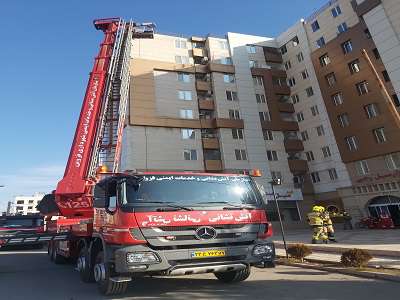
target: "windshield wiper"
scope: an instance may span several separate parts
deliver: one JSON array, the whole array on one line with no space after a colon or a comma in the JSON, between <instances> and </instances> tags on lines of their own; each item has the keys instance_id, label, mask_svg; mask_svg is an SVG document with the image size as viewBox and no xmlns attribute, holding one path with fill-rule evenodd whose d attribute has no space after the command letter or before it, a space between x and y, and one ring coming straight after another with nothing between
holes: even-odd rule
<instances>
[{"instance_id":1,"label":"windshield wiper","mask_svg":"<svg viewBox=\"0 0 400 300\"><path fill-rule=\"evenodd\" d=\"M172 208L176 210L181 210L192 211L193 209L191 208L176 204L172 204L171 202L153 201L144 201L140 204L145 204L149 203L154 204L162 204L168 207ZM164 208L158 208L157 211L169 211Z\"/></svg>"},{"instance_id":2,"label":"windshield wiper","mask_svg":"<svg viewBox=\"0 0 400 300\"><path fill-rule=\"evenodd\" d=\"M226 201L209 201L205 202L200 202L196 204L222 204L229 205L229 207L223 207L224 210L241 209L247 209L252 210L250 209L255 209L257 208L253 206L241 205L234 204Z\"/></svg>"}]
</instances>

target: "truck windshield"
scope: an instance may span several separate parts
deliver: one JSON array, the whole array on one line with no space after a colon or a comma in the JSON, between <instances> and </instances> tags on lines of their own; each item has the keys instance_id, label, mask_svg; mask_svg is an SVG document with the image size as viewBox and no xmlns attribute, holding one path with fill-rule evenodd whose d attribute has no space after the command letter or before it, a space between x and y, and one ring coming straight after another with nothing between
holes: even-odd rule
<instances>
[{"instance_id":1,"label":"truck windshield","mask_svg":"<svg viewBox=\"0 0 400 300\"><path fill-rule=\"evenodd\" d=\"M262 203L254 183L250 177L246 176L218 176L196 175L151 175L147 176L143 176L143 180L136 186L130 185L127 186L127 202L136 206L159 206L163 203L173 203L186 206L200 206L204 207L209 206L224 206L235 205L258 206Z\"/></svg>"},{"instance_id":2,"label":"truck windshield","mask_svg":"<svg viewBox=\"0 0 400 300\"><path fill-rule=\"evenodd\" d=\"M17 219L0 219L0 227L30 227L39 226L39 221L41 220L31 219L19 219L15 218Z\"/></svg>"}]
</instances>

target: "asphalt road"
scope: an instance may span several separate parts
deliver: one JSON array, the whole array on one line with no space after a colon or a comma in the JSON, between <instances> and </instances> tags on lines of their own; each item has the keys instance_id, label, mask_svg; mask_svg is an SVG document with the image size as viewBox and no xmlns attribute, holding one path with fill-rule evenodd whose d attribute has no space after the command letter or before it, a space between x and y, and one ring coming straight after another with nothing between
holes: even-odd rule
<instances>
[{"instance_id":1,"label":"asphalt road","mask_svg":"<svg viewBox=\"0 0 400 300\"><path fill-rule=\"evenodd\" d=\"M257 299L286 300L294 299L315 300L323 300L338 299L342 300L373 299L387 300L392 299L399 299L400 291L400 284L392 282L363 279L339 274L331 274L325 272L284 266L280 266L275 269L254 269L251 276L247 281L233 285L222 284L209 274L193 276L162 278L144 278L133 281L126 295L108 299L186 299L246 299L250 300ZM77 273L71 265L54 265L48 259L47 255L44 251L30 250L18 251L0 251L0 299L9 300L17 299L30 300L55 300L59 299L74 300L107 299L102 297L98 294L95 284L85 284L81 282Z\"/></svg>"}]
</instances>

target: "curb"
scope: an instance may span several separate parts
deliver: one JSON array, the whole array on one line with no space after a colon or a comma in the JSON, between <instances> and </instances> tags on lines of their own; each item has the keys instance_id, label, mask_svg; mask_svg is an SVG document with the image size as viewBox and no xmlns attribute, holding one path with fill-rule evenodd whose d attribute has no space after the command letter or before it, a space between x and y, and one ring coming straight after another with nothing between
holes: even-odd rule
<instances>
[{"instance_id":1,"label":"curb","mask_svg":"<svg viewBox=\"0 0 400 300\"><path fill-rule=\"evenodd\" d=\"M279 265L284 265L303 268L324 271L349 275L365 278L372 279L377 279L389 281L396 282L400 283L400 276L392 275L388 274L371 272L365 271L359 271L341 268L321 266L317 265L313 265L305 263L286 262L280 261L275 261Z\"/></svg>"},{"instance_id":2,"label":"curb","mask_svg":"<svg viewBox=\"0 0 400 300\"><path fill-rule=\"evenodd\" d=\"M311 244L303 243L309 247L313 250L321 252L326 252L340 254L345 251L356 248L358 247L337 247L323 246ZM400 258L400 251L387 250L367 249L363 248L359 248L367 251L373 256L382 256L394 258ZM275 241L276 248L283 249L283 244L284 243ZM289 243L286 245L291 246L296 244L298 243Z\"/></svg>"}]
</instances>

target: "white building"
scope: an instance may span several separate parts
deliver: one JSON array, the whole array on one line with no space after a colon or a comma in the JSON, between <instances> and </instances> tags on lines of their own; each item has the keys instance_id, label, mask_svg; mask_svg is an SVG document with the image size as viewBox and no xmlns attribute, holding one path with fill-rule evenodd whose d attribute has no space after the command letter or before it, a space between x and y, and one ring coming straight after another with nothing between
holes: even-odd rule
<instances>
[{"instance_id":1,"label":"white building","mask_svg":"<svg viewBox=\"0 0 400 300\"><path fill-rule=\"evenodd\" d=\"M7 214L9 215L13 215L17 214L22 215L26 215L39 213L39 212L36 208L36 207L42 199L45 194L43 193L35 193L34 195L30 196L17 196L13 199L15 200L8 203Z\"/></svg>"}]
</instances>

